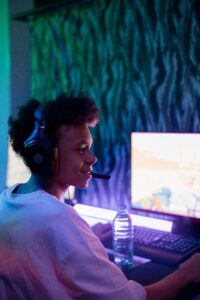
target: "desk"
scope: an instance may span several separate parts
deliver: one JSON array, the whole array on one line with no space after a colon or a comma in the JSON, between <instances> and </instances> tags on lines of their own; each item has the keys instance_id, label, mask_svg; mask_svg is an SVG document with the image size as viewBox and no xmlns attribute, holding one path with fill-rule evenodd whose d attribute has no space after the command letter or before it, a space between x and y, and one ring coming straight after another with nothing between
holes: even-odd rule
<instances>
[{"instance_id":1,"label":"desk","mask_svg":"<svg viewBox=\"0 0 200 300\"><path fill-rule=\"evenodd\" d=\"M128 270L124 271L124 273L128 279L131 279L136 281L142 284L143 285L148 285L158 281L176 270L176 268L174 267L169 266L157 263L151 261L132 268ZM175 299L178 300L200 300L200 285L190 285L179 293Z\"/></svg>"},{"instance_id":2,"label":"desk","mask_svg":"<svg viewBox=\"0 0 200 300\"><path fill-rule=\"evenodd\" d=\"M123 271L128 280L134 280L145 286L153 283L157 282L176 270L178 268L176 267L167 265L159 263L145 259L137 257L136 262L134 267ZM200 284L198 285L193 285L191 284L180 292L175 298L174 300L200 300ZM108 254L110 260L113 261L113 253L111 249L108 245L111 246L111 243L107 241L108 242L104 245L108 251L107 250ZM140 261L143 263L138 263Z\"/></svg>"}]
</instances>

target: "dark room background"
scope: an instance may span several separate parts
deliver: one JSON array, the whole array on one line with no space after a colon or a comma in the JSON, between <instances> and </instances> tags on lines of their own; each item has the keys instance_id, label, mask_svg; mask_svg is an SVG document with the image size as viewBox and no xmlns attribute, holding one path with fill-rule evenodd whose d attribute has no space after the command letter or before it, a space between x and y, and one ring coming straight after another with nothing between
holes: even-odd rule
<instances>
[{"instance_id":1,"label":"dark room background","mask_svg":"<svg viewBox=\"0 0 200 300\"><path fill-rule=\"evenodd\" d=\"M98 162L95 167L95 171L112 174L110 181L91 180L88 190L77 190L78 201L101 207L116 208L121 201L129 205L130 201L130 164L131 160L130 137L131 131L180 132L200 132L200 124L199 108L200 100L200 0L91 0L54 10L47 13L29 17L29 24L31 43L31 96L44 100L53 98L58 94L63 92L72 93L83 92L90 95L94 99L101 111L101 117L99 125L92 130L94 142L93 150L97 156Z\"/></svg>"}]
</instances>

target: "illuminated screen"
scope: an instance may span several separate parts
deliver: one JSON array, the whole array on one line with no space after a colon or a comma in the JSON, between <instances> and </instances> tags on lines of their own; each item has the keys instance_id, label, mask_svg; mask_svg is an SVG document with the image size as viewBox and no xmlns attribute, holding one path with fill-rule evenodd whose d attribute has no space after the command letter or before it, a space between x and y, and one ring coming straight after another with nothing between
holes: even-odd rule
<instances>
[{"instance_id":1,"label":"illuminated screen","mask_svg":"<svg viewBox=\"0 0 200 300\"><path fill-rule=\"evenodd\" d=\"M133 208L154 212L165 213L173 215L185 216L200 219L200 134L174 133L153 133L133 132L131 135L131 202Z\"/></svg>"},{"instance_id":2,"label":"illuminated screen","mask_svg":"<svg viewBox=\"0 0 200 300\"><path fill-rule=\"evenodd\" d=\"M23 161L14 151L9 142L8 149L8 160L7 167L6 182L6 186L9 187L16 183L22 183L26 182L29 178L30 176L30 172L28 168L26 166ZM67 191L64 196L66 198L70 199L74 199L75 193L75 189L72 185L71 187L70 185L69 192Z\"/></svg>"}]
</instances>

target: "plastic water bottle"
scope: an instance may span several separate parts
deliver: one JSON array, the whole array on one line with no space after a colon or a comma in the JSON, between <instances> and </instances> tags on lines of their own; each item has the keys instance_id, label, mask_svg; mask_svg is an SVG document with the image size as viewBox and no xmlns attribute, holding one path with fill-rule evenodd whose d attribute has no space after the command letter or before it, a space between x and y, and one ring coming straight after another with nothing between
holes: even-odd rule
<instances>
[{"instance_id":1,"label":"plastic water bottle","mask_svg":"<svg viewBox=\"0 0 200 300\"><path fill-rule=\"evenodd\" d=\"M133 228L131 216L126 208L122 207L118 211L113 221L113 242L114 262L121 268L128 268L133 266Z\"/></svg>"}]
</instances>

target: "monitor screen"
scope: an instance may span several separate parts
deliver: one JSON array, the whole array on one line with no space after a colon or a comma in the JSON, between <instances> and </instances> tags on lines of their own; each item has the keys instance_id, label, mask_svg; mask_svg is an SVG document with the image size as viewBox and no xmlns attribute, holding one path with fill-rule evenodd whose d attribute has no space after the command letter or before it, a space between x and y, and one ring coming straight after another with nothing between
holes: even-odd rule
<instances>
[{"instance_id":1,"label":"monitor screen","mask_svg":"<svg viewBox=\"0 0 200 300\"><path fill-rule=\"evenodd\" d=\"M6 175L6 187L9 187L16 183L23 183L27 181L29 179L30 175L30 171L26 166L21 158L16 154L12 148L11 144L9 142L8 149L8 157ZM64 198L72 200L75 196L75 188L72 186L70 186L68 191L64 194Z\"/></svg>"},{"instance_id":2,"label":"monitor screen","mask_svg":"<svg viewBox=\"0 0 200 300\"><path fill-rule=\"evenodd\" d=\"M131 135L131 202L132 208L142 212L156 213L161 215L190 217L195 219L200 220L200 134L184 133L163 133L141 132L133 132Z\"/></svg>"}]
</instances>

